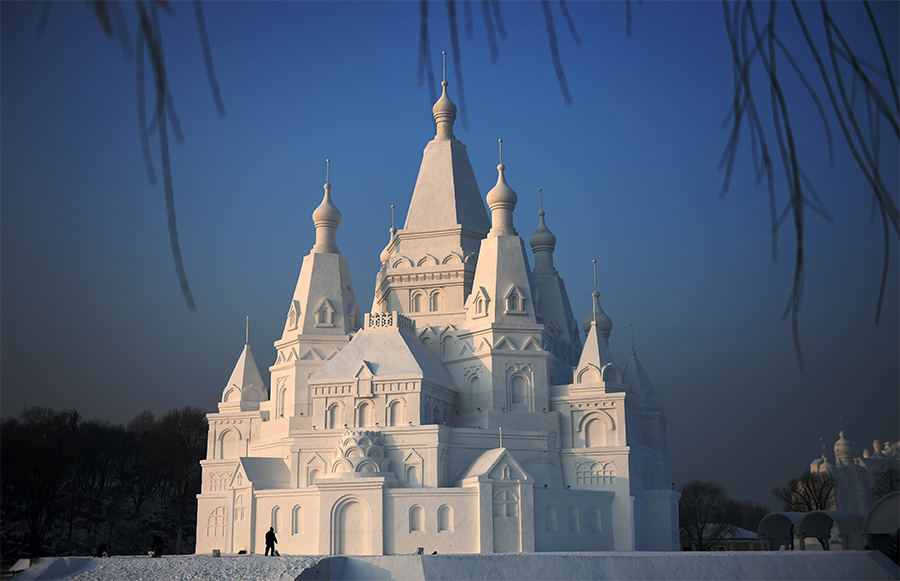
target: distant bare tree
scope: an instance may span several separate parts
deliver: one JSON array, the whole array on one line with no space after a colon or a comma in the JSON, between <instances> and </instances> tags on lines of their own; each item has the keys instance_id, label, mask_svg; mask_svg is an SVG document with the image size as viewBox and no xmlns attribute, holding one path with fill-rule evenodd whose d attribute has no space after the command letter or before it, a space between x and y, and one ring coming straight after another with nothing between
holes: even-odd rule
<instances>
[{"instance_id":1,"label":"distant bare tree","mask_svg":"<svg viewBox=\"0 0 900 581\"><path fill-rule=\"evenodd\" d=\"M679 524L681 536L687 535L694 549L700 551L708 551L717 543L733 533L735 527L730 523L734 520L736 503L728 498L722 486L714 482L691 480L684 484L680 491L682 496L679 502Z\"/></svg>"},{"instance_id":2,"label":"distant bare tree","mask_svg":"<svg viewBox=\"0 0 900 581\"><path fill-rule=\"evenodd\" d=\"M747 499L749 500L736 501L733 508L734 518L730 523L753 532L758 532L758 526L760 522L770 511L768 507L760 503Z\"/></svg>"},{"instance_id":3,"label":"distant bare tree","mask_svg":"<svg viewBox=\"0 0 900 581\"><path fill-rule=\"evenodd\" d=\"M884 465L875 475L872 487L870 490L870 497L873 502L892 492L900 490L900 472L896 463L890 462Z\"/></svg>"},{"instance_id":4,"label":"distant bare tree","mask_svg":"<svg viewBox=\"0 0 900 581\"><path fill-rule=\"evenodd\" d=\"M800 478L793 478L786 487L773 489L772 494L784 502L784 510L791 512L809 512L817 510L832 510L834 506L834 480L830 475L821 473L813 473L807 469Z\"/></svg>"}]
</instances>

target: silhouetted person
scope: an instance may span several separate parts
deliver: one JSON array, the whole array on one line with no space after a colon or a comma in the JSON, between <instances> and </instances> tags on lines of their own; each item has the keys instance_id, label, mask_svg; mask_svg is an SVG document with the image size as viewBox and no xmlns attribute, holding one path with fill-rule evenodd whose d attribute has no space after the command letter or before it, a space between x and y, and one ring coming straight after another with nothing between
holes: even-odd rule
<instances>
[{"instance_id":1,"label":"silhouetted person","mask_svg":"<svg viewBox=\"0 0 900 581\"><path fill-rule=\"evenodd\" d=\"M151 548L151 557L157 558L161 557L163 550L163 539L158 534L154 534L153 536Z\"/></svg>"},{"instance_id":2,"label":"silhouetted person","mask_svg":"<svg viewBox=\"0 0 900 581\"><path fill-rule=\"evenodd\" d=\"M277 539L272 526L269 530L265 535L265 542L266 546L265 551L265 556L273 556L276 554L275 545L277 543Z\"/></svg>"},{"instance_id":3,"label":"silhouetted person","mask_svg":"<svg viewBox=\"0 0 900 581\"><path fill-rule=\"evenodd\" d=\"M105 557L109 557L108 546L106 542L102 542L98 547L96 553L96 557L100 558Z\"/></svg>"}]
</instances>

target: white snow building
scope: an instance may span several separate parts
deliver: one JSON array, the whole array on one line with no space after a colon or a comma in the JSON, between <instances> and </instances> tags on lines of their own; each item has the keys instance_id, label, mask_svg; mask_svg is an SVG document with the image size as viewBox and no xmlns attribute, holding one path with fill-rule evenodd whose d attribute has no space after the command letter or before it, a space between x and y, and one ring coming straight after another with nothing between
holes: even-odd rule
<instances>
[{"instance_id":1,"label":"white snow building","mask_svg":"<svg viewBox=\"0 0 900 581\"><path fill-rule=\"evenodd\" d=\"M608 345L612 324L593 293L593 311L583 322L584 345L563 282L552 261L556 240L539 211L537 231L529 238L535 268L512 221L517 198L499 164L497 184L487 193L488 216L464 145L452 135L456 111L443 81L443 93L433 108L437 136L426 145L404 228L392 230L382 254L371 312L361 316L346 258L339 253L336 234L341 218L326 182L323 201L313 213L315 244L303 261L273 365L268 390L247 344L225 387L216 413L209 413L208 458L202 461L202 490L198 498L197 552L261 552L268 527L274 527L282 554L399 554L416 552L463 553L678 549L678 510L667 449L667 417L633 349L623 371L613 362Z\"/></svg>"}]
</instances>

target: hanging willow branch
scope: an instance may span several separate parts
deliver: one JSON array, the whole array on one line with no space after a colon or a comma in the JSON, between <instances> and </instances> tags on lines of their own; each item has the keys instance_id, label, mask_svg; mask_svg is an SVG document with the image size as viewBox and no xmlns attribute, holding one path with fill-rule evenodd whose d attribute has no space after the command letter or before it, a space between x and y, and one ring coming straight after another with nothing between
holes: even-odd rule
<instances>
[{"instance_id":1,"label":"hanging willow branch","mask_svg":"<svg viewBox=\"0 0 900 581\"><path fill-rule=\"evenodd\" d=\"M794 277L784 317L791 317L794 342L799 368L804 368L799 333L799 311L803 289L805 208L809 208L829 222L831 217L802 168L790 121L791 107L782 89L781 71L776 68L777 58L783 57L813 100L822 121L828 146L830 163L834 164L833 138L822 101L798 66L793 55L776 31L777 2L769 2L765 26L760 27L754 2L723 0L726 33L731 47L735 82L735 95L725 123L731 123L731 130L720 165L725 171L722 195L728 190L736 157L741 127L746 118L751 138L751 148L758 180L765 176L768 186L772 223L773 259L777 258L777 231L788 217L792 218L795 237L795 258ZM826 51L832 64L830 74L819 49L811 35L797 0L791 0L793 14L802 32L804 41L815 61L832 109L856 163L872 188L875 208L881 212L884 241L884 259L874 322L879 323L890 266L890 237L898 233L898 208L880 173L881 125L886 123L896 138L900 137L900 127L897 122L900 106L896 79L882 38L868 0L864 4L882 55L884 70L859 58L831 16L827 0L821 0L819 4L827 41ZM750 68L757 62L761 64L769 90L772 126L763 123L755 97ZM781 212L777 211L774 170L768 144L773 133L776 140L788 190L788 202ZM865 99L868 133L862 131L856 109L855 96L858 87ZM893 101L886 99L867 70L889 80ZM850 70L850 97L842 71L842 64Z\"/></svg>"}]
</instances>

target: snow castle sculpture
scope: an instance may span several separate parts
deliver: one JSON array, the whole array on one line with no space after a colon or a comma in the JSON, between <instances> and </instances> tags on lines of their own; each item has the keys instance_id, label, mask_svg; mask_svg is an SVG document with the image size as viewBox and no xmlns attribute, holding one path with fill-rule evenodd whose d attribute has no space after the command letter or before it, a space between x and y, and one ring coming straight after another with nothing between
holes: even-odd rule
<instances>
[{"instance_id":1,"label":"snow castle sculpture","mask_svg":"<svg viewBox=\"0 0 900 581\"><path fill-rule=\"evenodd\" d=\"M512 223L517 195L507 183L501 158L496 185L487 193L488 216L464 145L452 135L456 111L443 81L443 93L433 108L437 136L426 145L404 228L392 228L381 258L371 312L361 316L346 260L336 245L341 213L332 202L330 182L314 215L315 244L303 261L288 313L267 389L247 344L225 388L216 413L209 413L208 458L202 461L202 490L198 498L197 552L261 552L265 531L274 526L282 554L413 554L418 547L441 553L628 550L678 550L678 493L673 490L664 410L633 349L623 371L612 360L608 343L613 324L593 292L593 309L584 322L584 345L563 282L552 261L556 240L540 211L537 231L529 238L535 268L530 267L525 244Z\"/></svg>"}]
</instances>

